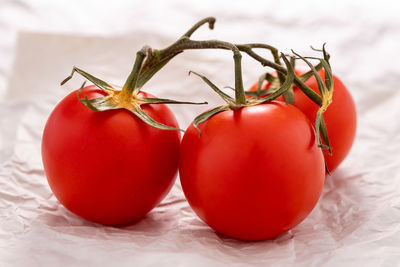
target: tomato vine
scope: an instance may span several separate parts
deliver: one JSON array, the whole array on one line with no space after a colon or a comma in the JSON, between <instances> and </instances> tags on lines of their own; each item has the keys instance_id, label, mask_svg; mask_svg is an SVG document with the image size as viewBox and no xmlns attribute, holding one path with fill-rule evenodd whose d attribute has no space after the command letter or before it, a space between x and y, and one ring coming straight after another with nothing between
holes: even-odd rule
<instances>
[{"instance_id":1,"label":"tomato vine","mask_svg":"<svg viewBox=\"0 0 400 267\"><path fill-rule=\"evenodd\" d=\"M202 26L208 24L209 28L214 29L215 17L209 17L199 21L194 25L175 42L164 49L154 49L149 46L145 46L137 52L133 68L122 89L118 90L106 82L74 66L72 72L61 84L67 82L77 72L106 92L107 96L91 99L81 99L78 91L78 97L82 104L95 111L102 111L123 108L129 110L136 116L151 126L165 130L180 130L155 121L139 107L144 104L206 104L207 102L200 103L157 98L144 98L137 95L144 84L148 81L174 57L186 50L205 49L223 49L232 51L235 64L235 98L232 98L220 90L205 77L194 72L189 72L200 76L215 91L224 99L228 105L216 108L199 115L195 120L195 126L211 116L226 109L236 109L248 105L255 105L271 101L283 94L289 103L293 103L291 88L293 83L315 103L320 106L315 123L318 144L321 148L330 150L329 141L323 117L324 112L331 102L333 89L329 58L324 46L322 50L324 58L317 58L321 62L314 67L307 59L294 52L290 62L283 53L279 54L278 49L270 45L260 43L234 44L219 40L192 40L191 35ZM264 74L260 79L256 97L246 98L242 80L241 51L265 66L275 69L278 74L277 82L278 88L265 98L259 98L261 92L260 88L262 80L272 77ZM302 59L310 66L311 71L299 77L294 74L294 65L295 59ZM313 75L317 78L320 89L321 97L303 82ZM255 48L268 49L273 57L273 61L267 59L254 52ZM316 71L323 67L326 71L325 84ZM284 60L285 66L281 65L280 59Z\"/></svg>"}]
</instances>

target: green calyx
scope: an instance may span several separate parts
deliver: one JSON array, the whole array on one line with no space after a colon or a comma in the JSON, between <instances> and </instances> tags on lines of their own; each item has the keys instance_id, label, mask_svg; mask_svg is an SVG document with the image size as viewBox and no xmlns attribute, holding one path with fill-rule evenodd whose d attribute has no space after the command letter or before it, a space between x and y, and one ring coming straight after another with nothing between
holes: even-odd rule
<instances>
[{"instance_id":1,"label":"green calyx","mask_svg":"<svg viewBox=\"0 0 400 267\"><path fill-rule=\"evenodd\" d=\"M281 54L281 58L283 59L287 69L287 74L282 84L279 89L270 94L264 98L255 97L247 98L245 97L245 93L243 87L241 67L241 57L236 55L240 52L234 53L235 71L235 98L232 97L225 93L214 84L210 80L204 76L192 71L189 72L190 75L192 73L198 76L216 92L226 103L226 105L217 107L201 114L197 116L194 120L193 125L198 131L201 136L201 132L197 125L205 121L215 114L228 110L236 110L248 106L252 106L267 103L272 101L289 90L291 87L294 80L295 75L293 66L294 62L293 56L290 61L287 59L285 55Z\"/></svg>"},{"instance_id":2,"label":"green calyx","mask_svg":"<svg viewBox=\"0 0 400 267\"><path fill-rule=\"evenodd\" d=\"M215 21L214 17L208 17L198 22L192 27L176 42L170 46L162 50L153 49L149 46L145 46L137 52L135 62L133 68L122 89L118 90L106 82L74 66L71 75L62 81L61 85L65 84L69 79L70 81L75 71L97 86L97 87L108 94L106 96L93 99L88 99L86 95L83 99L80 94L86 83L85 81L78 91L78 98L81 103L93 111L100 112L117 109L127 109L147 124L153 127L164 130L176 130L183 131L183 130L168 126L158 122L153 119L146 113L142 110L141 105L148 104L207 104L207 102L195 103L197 102L179 101L161 98L150 98L142 97L138 94L143 85L148 81L173 58L182 52L186 49L194 49L203 47L190 47L191 43L190 36L200 27L205 24L208 24L210 29L213 29Z\"/></svg>"},{"instance_id":3,"label":"green calyx","mask_svg":"<svg viewBox=\"0 0 400 267\"><path fill-rule=\"evenodd\" d=\"M331 103L333 94L333 78L331 68L329 62L329 55L325 49L325 43L322 50L312 49L323 53L323 58L308 57L304 57L292 51L295 56L290 57L290 63L284 54L277 56L277 50L271 46L260 44L247 44L245 45L234 45L239 51L234 51L235 71L235 98L232 97L225 93L204 76L192 71L190 72L198 76L212 88L226 103L226 105L214 108L201 114L194 119L193 125L198 131L200 137L201 133L198 125L214 115L227 110L235 110L243 107L267 103L283 95L287 104L294 104L293 86L295 85L314 102L320 107L316 115L315 127L317 142L318 146L322 149L327 149L331 155L331 149L323 114ZM271 73L267 73L261 76L257 84L257 90L254 92L243 92L241 65L241 56L236 56L240 51L244 52L258 61L264 66L268 66L273 68L278 72L278 77L274 77ZM300 76L296 76L294 72L295 60L300 58L309 66L311 70ZM270 50L274 58L274 62L270 62L253 52L252 48L264 48ZM316 77L320 95L315 92L304 83L312 76ZM264 79L270 83L269 89L261 90ZM318 71L324 67L325 72L325 81L319 76ZM306 59L316 59L320 61L315 67ZM282 68L280 59L283 59L286 68ZM246 99L246 95L251 97Z\"/></svg>"},{"instance_id":4,"label":"green calyx","mask_svg":"<svg viewBox=\"0 0 400 267\"><path fill-rule=\"evenodd\" d=\"M307 57L303 57L293 51L292 52L302 60L309 66L315 77L318 85L318 88L322 98L322 102L316 116L315 126L316 134L317 141L319 146L323 149L328 149L330 156L332 153L325 123L323 116L323 114L331 103L332 101L334 87L333 86L333 77L331 69L329 62L329 56L326 52L324 44L322 51L323 51L324 58ZM312 59L316 59L320 61L320 65L324 68L325 72L325 83L322 79L318 73L317 69L306 58ZM323 141L321 141L321 136Z\"/></svg>"},{"instance_id":5,"label":"green calyx","mask_svg":"<svg viewBox=\"0 0 400 267\"><path fill-rule=\"evenodd\" d=\"M137 74L131 74L127 81L128 86L124 86L122 90L119 90L110 85L106 82L74 66L71 75L61 82L62 85L72 78L75 71L97 86L97 87L108 94L105 96L92 99L88 99L86 95L83 99L81 93L86 83L86 82L83 83L77 94L79 101L93 111L100 112L117 109L124 109L128 110L147 124L153 127L164 130L175 130L182 131L184 130L165 125L152 119L148 114L143 111L140 105L149 104L207 104L207 102L195 103L197 102L178 101L169 99L157 98L150 98L138 96L138 91L132 90L129 83L132 81L131 76L135 75ZM135 66L133 71L135 71Z\"/></svg>"},{"instance_id":6,"label":"green calyx","mask_svg":"<svg viewBox=\"0 0 400 267\"><path fill-rule=\"evenodd\" d=\"M315 123L315 129L318 146L322 149L327 149L331 156L332 153L327 130L323 115L332 101L334 87L333 86L333 77L329 61L330 57L325 48L325 43L321 49L317 49L310 47L315 51L322 52L324 58L308 57L304 57L296 53L292 50L297 59L301 59L303 61L309 66L310 70L300 76L295 76L294 80L289 89L283 93L286 104L293 104L293 86L295 85L313 101L319 106L316 116ZM253 92L246 92L246 95L262 99L268 98L280 90L282 71L278 72L278 78L269 73L262 75L259 79L257 86L257 90ZM304 83L313 76L316 78L317 83L320 95L316 93ZM325 80L323 81L318 72L322 67L325 71ZM262 90L262 85L265 80L271 85L266 89ZM319 60L318 64L314 66L308 59ZM294 63L290 65L294 67ZM325 170L329 173L328 169Z\"/></svg>"}]
</instances>

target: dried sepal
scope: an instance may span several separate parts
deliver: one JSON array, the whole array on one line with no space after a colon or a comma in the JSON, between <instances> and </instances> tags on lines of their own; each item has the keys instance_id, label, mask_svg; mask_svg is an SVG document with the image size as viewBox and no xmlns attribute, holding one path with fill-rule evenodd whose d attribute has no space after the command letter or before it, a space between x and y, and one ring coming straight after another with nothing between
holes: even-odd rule
<instances>
[{"instance_id":1,"label":"dried sepal","mask_svg":"<svg viewBox=\"0 0 400 267\"><path fill-rule=\"evenodd\" d=\"M166 125L156 121L152 118L139 107L141 106L139 106L132 108L130 111L134 114L140 119L147 124L155 128L157 128L163 130L171 130L180 131L184 132L184 130Z\"/></svg>"},{"instance_id":2,"label":"dried sepal","mask_svg":"<svg viewBox=\"0 0 400 267\"><path fill-rule=\"evenodd\" d=\"M206 77L193 71L189 71L189 75L193 73L194 74L199 77L213 89L228 105L230 105L235 102L235 99L225 93L221 90Z\"/></svg>"},{"instance_id":3,"label":"dried sepal","mask_svg":"<svg viewBox=\"0 0 400 267\"><path fill-rule=\"evenodd\" d=\"M322 149L326 149L329 151L329 155L332 155L331 147L329 141L329 139L327 133L326 125L321 111L320 109L317 113L315 125L315 129L319 129L320 130L316 130L316 135L318 146ZM326 160L325 163L325 169L328 174L330 174L330 172L326 163ZM322 144L321 140L321 136L324 143L326 144Z\"/></svg>"},{"instance_id":4,"label":"dried sepal","mask_svg":"<svg viewBox=\"0 0 400 267\"><path fill-rule=\"evenodd\" d=\"M285 102L288 104L293 105L294 103L294 98L293 83L283 94Z\"/></svg>"},{"instance_id":5,"label":"dried sepal","mask_svg":"<svg viewBox=\"0 0 400 267\"><path fill-rule=\"evenodd\" d=\"M296 76L294 80L297 87L311 100L318 105L321 105L322 101L322 99L320 95L312 90L309 86L307 86L304 82L300 80L300 78Z\"/></svg>"},{"instance_id":6,"label":"dried sepal","mask_svg":"<svg viewBox=\"0 0 400 267\"><path fill-rule=\"evenodd\" d=\"M80 88L77 93L77 97L79 101L90 109L97 112L103 111L106 110L115 109L119 108L117 107L112 103L108 97L101 97L92 99L88 99L86 95L85 95L83 99L81 97L81 93L84 87L85 87L86 81L85 81Z\"/></svg>"},{"instance_id":7,"label":"dried sepal","mask_svg":"<svg viewBox=\"0 0 400 267\"><path fill-rule=\"evenodd\" d=\"M271 87L275 88L279 88L280 87L280 83L279 79L270 73L266 73L265 76L265 80L267 80Z\"/></svg>"},{"instance_id":8,"label":"dried sepal","mask_svg":"<svg viewBox=\"0 0 400 267\"><path fill-rule=\"evenodd\" d=\"M322 97L322 102L316 116L315 127L316 135L318 146L329 151L329 154L332 154L331 148L325 123L323 118L323 114L331 103L333 95L333 78L329 62L330 61L325 60L330 58L325 55L326 59L316 58L310 58L319 60L321 65L325 71L325 84L322 79L313 65L305 58L294 52L293 53L297 56L303 60L311 69L317 81L318 87ZM321 136L324 142L324 144L321 140Z\"/></svg>"},{"instance_id":9,"label":"dried sepal","mask_svg":"<svg viewBox=\"0 0 400 267\"><path fill-rule=\"evenodd\" d=\"M327 90L326 86L322 80L322 79L318 73L318 72L315 68L310 61L309 61L304 57L303 57L292 50L293 53L301 59L309 66L312 71L314 76L315 76L318 86L319 91L320 91L322 97L326 92L327 92Z\"/></svg>"},{"instance_id":10,"label":"dried sepal","mask_svg":"<svg viewBox=\"0 0 400 267\"><path fill-rule=\"evenodd\" d=\"M325 48L326 44L325 42L322 47L322 49L317 49L312 46L310 46L312 50L319 52L322 52L323 54L323 58L329 63L330 56L328 52L327 52Z\"/></svg>"},{"instance_id":11,"label":"dried sepal","mask_svg":"<svg viewBox=\"0 0 400 267\"><path fill-rule=\"evenodd\" d=\"M268 73L265 74L260 76L258 80L256 91L256 97L259 98L262 96L261 92L262 88L261 90L264 80L266 80L267 79Z\"/></svg>"},{"instance_id":12,"label":"dried sepal","mask_svg":"<svg viewBox=\"0 0 400 267\"><path fill-rule=\"evenodd\" d=\"M142 98L141 101L144 104L190 104L197 105L208 104L208 102L198 102L180 101L175 100L160 98Z\"/></svg>"},{"instance_id":13,"label":"dried sepal","mask_svg":"<svg viewBox=\"0 0 400 267\"><path fill-rule=\"evenodd\" d=\"M303 82L307 81L308 79L314 75L314 74L313 70L310 70L305 73L299 76L300 80ZM322 65L321 61L320 63L314 66L314 67L317 71L321 70L322 66Z\"/></svg>"},{"instance_id":14,"label":"dried sepal","mask_svg":"<svg viewBox=\"0 0 400 267\"><path fill-rule=\"evenodd\" d=\"M322 139L326 145L330 155L332 154L331 148L328 136L328 134L325 122L323 117L321 114L320 123L320 127L319 127Z\"/></svg>"},{"instance_id":15,"label":"dried sepal","mask_svg":"<svg viewBox=\"0 0 400 267\"><path fill-rule=\"evenodd\" d=\"M269 87L269 88L261 90L259 93L261 97L272 93L279 89L280 88L273 88ZM256 98L256 99L260 97L257 97L258 95L257 91L247 91L245 92L246 96L250 96Z\"/></svg>"},{"instance_id":16,"label":"dried sepal","mask_svg":"<svg viewBox=\"0 0 400 267\"><path fill-rule=\"evenodd\" d=\"M200 123L204 122L210 118L211 117L221 112L226 111L230 109L229 106L220 106L215 108L214 108L198 115L194 120L193 123L194 128L199 132L199 138L201 135L201 130L197 127Z\"/></svg>"},{"instance_id":17,"label":"dried sepal","mask_svg":"<svg viewBox=\"0 0 400 267\"><path fill-rule=\"evenodd\" d=\"M327 135L320 133L321 128L325 128L326 130L326 126L324 127L321 125L325 125L323 117L323 114L320 110L317 112L315 124L316 136L317 142L319 147L323 149L330 149L329 145L328 147L329 142L328 140L328 144L323 144L321 140L321 136L323 135L327 137Z\"/></svg>"},{"instance_id":18,"label":"dried sepal","mask_svg":"<svg viewBox=\"0 0 400 267\"><path fill-rule=\"evenodd\" d=\"M319 59L320 60L323 67L325 71L325 82L328 92L332 92L333 90L333 76L329 62L330 61Z\"/></svg>"},{"instance_id":19,"label":"dried sepal","mask_svg":"<svg viewBox=\"0 0 400 267\"><path fill-rule=\"evenodd\" d=\"M75 66L74 66L70 75L61 82L61 85L63 85L72 78L75 72L79 73L81 75L94 84L100 89L104 91L109 92L115 90L115 88L114 88L106 82L80 69Z\"/></svg>"},{"instance_id":20,"label":"dried sepal","mask_svg":"<svg viewBox=\"0 0 400 267\"><path fill-rule=\"evenodd\" d=\"M110 97L103 97L91 99L88 99L86 95L84 98L85 99L81 99L79 95L78 98L81 103L89 108L94 111L99 112L105 111L108 110L117 109L121 108L119 107L112 102Z\"/></svg>"},{"instance_id":21,"label":"dried sepal","mask_svg":"<svg viewBox=\"0 0 400 267\"><path fill-rule=\"evenodd\" d=\"M287 68L288 72L288 73L284 82L280 88L272 93L263 98L259 100L254 101L254 104L258 104L265 103L269 102L279 97L280 96L290 88L291 88L295 75L294 70L292 66L285 56L282 54L281 56Z\"/></svg>"}]
</instances>

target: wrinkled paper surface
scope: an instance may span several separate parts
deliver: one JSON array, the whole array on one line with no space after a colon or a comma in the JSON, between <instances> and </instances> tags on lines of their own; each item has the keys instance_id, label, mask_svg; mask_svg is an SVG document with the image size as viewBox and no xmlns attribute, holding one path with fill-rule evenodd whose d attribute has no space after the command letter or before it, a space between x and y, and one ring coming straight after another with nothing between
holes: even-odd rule
<instances>
[{"instance_id":1,"label":"wrinkled paper surface","mask_svg":"<svg viewBox=\"0 0 400 267\"><path fill-rule=\"evenodd\" d=\"M58 101L81 84L84 80L78 75L61 88L59 82L69 75L73 64L113 84L122 84L131 69L135 53L144 43L159 49L169 45L197 20L210 14L208 8L173 1L164 9L177 16L166 16L148 25L127 21L127 10L120 7L122 24L128 25L116 29L113 36L100 30L82 34L76 34L47 26L53 33L44 33L28 31L20 32L14 49L13 67L8 72L7 87L3 87L0 111L0 266L7 266L224 266L268 265L273 266L400 266L400 89L400 71L399 56L396 51L400 43L400 23L389 7L376 13L371 9L361 9L355 4L319 7L318 14L301 7L277 7L276 13L258 3L257 9L238 5L226 9L220 3L214 32L203 28L194 35L195 39L216 38L239 42L267 42L282 48L286 52L293 48L304 55L316 55L307 45L321 46L325 40L332 59L333 71L342 79L353 95L358 108L358 128L356 141L348 158L326 181L321 199L309 217L289 232L273 240L258 242L241 242L215 233L195 215L185 200L178 180L166 199L138 223L121 228L107 227L85 221L66 210L54 197L47 183L41 161L40 148L41 136L47 117ZM145 86L144 90L160 97L192 101L209 101L209 106L170 105L183 129L196 115L208 108L221 104L221 100L198 77L186 75L190 69L206 75L219 86L233 86L233 59L229 51L188 51L176 58ZM265 69L244 55L243 67L245 87L249 87ZM57 14L69 14L67 21L72 21L74 12L57 10ZM155 17L146 13L141 13L144 20ZM42 14L35 5L32 13ZM79 30L77 25L88 26L83 22L70 28ZM55 21L46 16L43 21ZM299 9L310 16L300 15ZM184 11L177 9L178 3Z\"/></svg>"}]
</instances>

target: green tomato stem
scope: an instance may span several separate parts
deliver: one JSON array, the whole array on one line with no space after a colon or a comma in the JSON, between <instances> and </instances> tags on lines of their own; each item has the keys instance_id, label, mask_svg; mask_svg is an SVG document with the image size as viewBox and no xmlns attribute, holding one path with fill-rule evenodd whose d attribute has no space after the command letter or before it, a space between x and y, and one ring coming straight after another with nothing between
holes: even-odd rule
<instances>
[{"instance_id":1,"label":"green tomato stem","mask_svg":"<svg viewBox=\"0 0 400 267\"><path fill-rule=\"evenodd\" d=\"M137 52L136 55L134 66L123 87L122 90L123 95L127 97L131 97L132 93L134 93L136 88L136 84L139 77L140 72L142 65L143 62L146 56L145 48L143 48Z\"/></svg>"},{"instance_id":2,"label":"green tomato stem","mask_svg":"<svg viewBox=\"0 0 400 267\"><path fill-rule=\"evenodd\" d=\"M241 56L240 52L235 50L234 53L234 62L235 68L234 66L235 72L235 96L236 104L241 105L247 104L246 103L246 99L243 85L242 74L241 60L242 56Z\"/></svg>"}]
</instances>

